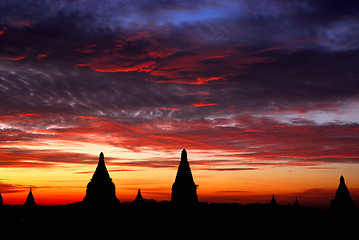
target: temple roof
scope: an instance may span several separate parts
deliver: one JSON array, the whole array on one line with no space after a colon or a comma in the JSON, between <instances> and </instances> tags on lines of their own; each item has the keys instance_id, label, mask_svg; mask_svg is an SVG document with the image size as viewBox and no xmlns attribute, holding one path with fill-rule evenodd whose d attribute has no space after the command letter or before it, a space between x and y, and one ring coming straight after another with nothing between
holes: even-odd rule
<instances>
[{"instance_id":1,"label":"temple roof","mask_svg":"<svg viewBox=\"0 0 359 240\"><path fill-rule=\"evenodd\" d=\"M336 189L336 194L331 204L331 208L336 211L345 211L345 212L349 211L353 211L355 208L354 202L353 202L348 189L345 183L344 177L342 176L340 177L340 181L337 191Z\"/></svg>"},{"instance_id":2,"label":"temple roof","mask_svg":"<svg viewBox=\"0 0 359 240\"><path fill-rule=\"evenodd\" d=\"M270 204L275 205L277 205L277 203L275 199L275 198L273 193L272 198L270 202Z\"/></svg>"},{"instance_id":3,"label":"temple roof","mask_svg":"<svg viewBox=\"0 0 359 240\"><path fill-rule=\"evenodd\" d=\"M144 202L144 200L141 194L140 188L139 190L138 188L138 192L136 197L133 203L137 205L139 204L143 204Z\"/></svg>"},{"instance_id":4,"label":"temple roof","mask_svg":"<svg viewBox=\"0 0 359 240\"><path fill-rule=\"evenodd\" d=\"M104 159L104 155L101 151L99 158L98 164L90 182L87 184L86 195L83 201L86 204L97 207L104 207L113 206L119 203L119 201L116 196L115 191L115 186L111 179L106 167Z\"/></svg>"},{"instance_id":5,"label":"temple roof","mask_svg":"<svg viewBox=\"0 0 359 240\"><path fill-rule=\"evenodd\" d=\"M37 206L36 201L35 203L34 197L32 193L32 189L30 187L29 193L24 204L24 206L28 207L32 207Z\"/></svg>"},{"instance_id":6,"label":"temple roof","mask_svg":"<svg viewBox=\"0 0 359 240\"><path fill-rule=\"evenodd\" d=\"M193 184L194 186L194 182L192 174L189 163L188 164L187 153L185 149L183 149L181 153L181 160L178 169L175 181L175 183L184 183L184 182Z\"/></svg>"},{"instance_id":7,"label":"temple roof","mask_svg":"<svg viewBox=\"0 0 359 240\"><path fill-rule=\"evenodd\" d=\"M297 196L296 196L294 205L292 206L296 207L300 207L299 203L298 202Z\"/></svg>"},{"instance_id":8,"label":"temple roof","mask_svg":"<svg viewBox=\"0 0 359 240\"><path fill-rule=\"evenodd\" d=\"M103 152L101 152L99 156L99 159L98 164L91 180L92 181L111 181L110 175L109 174L105 165L104 156Z\"/></svg>"},{"instance_id":9,"label":"temple roof","mask_svg":"<svg viewBox=\"0 0 359 240\"><path fill-rule=\"evenodd\" d=\"M181 153L181 160L177 172L175 180L172 186L171 202L178 206L182 205L183 206L187 206L199 203L198 202L197 191L196 193L197 186L194 182L191 170L188 161L187 157L187 153L184 148Z\"/></svg>"}]
</instances>

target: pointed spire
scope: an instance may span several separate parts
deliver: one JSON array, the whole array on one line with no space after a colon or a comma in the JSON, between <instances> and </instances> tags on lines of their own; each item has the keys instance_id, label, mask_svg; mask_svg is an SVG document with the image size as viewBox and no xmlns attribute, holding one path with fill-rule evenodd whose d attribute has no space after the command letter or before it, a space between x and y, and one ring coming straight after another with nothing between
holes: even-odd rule
<instances>
[{"instance_id":1,"label":"pointed spire","mask_svg":"<svg viewBox=\"0 0 359 240\"><path fill-rule=\"evenodd\" d=\"M171 201L174 204L178 206L185 206L194 205L198 203L198 198L196 190L198 186L194 182L192 174L189 163L187 157L187 153L184 148L181 153L181 161L180 161L175 180L172 186L172 190Z\"/></svg>"},{"instance_id":2,"label":"pointed spire","mask_svg":"<svg viewBox=\"0 0 359 240\"><path fill-rule=\"evenodd\" d=\"M340 182L334 198L331 203L331 206L332 210L339 212L351 212L355 210L355 206L353 201L351 197L348 189L345 183L344 177L342 175L340 178Z\"/></svg>"},{"instance_id":3,"label":"pointed spire","mask_svg":"<svg viewBox=\"0 0 359 240\"><path fill-rule=\"evenodd\" d=\"M274 195L273 193L272 198L270 202L271 205L277 205L277 203L275 199Z\"/></svg>"},{"instance_id":4,"label":"pointed spire","mask_svg":"<svg viewBox=\"0 0 359 240\"><path fill-rule=\"evenodd\" d=\"M294 205L292 206L296 208L300 207L299 203L298 202L297 196L296 196Z\"/></svg>"},{"instance_id":5,"label":"pointed spire","mask_svg":"<svg viewBox=\"0 0 359 240\"><path fill-rule=\"evenodd\" d=\"M99 207L106 206L113 206L120 202L115 195L115 186L111 179L109 174L105 165L104 155L101 151L99 158L98 164L94 173L90 181L87 186L86 195L83 201L87 204L93 206Z\"/></svg>"},{"instance_id":6,"label":"pointed spire","mask_svg":"<svg viewBox=\"0 0 359 240\"><path fill-rule=\"evenodd\" d=\"M341 175L340 180L340 185L344 185L343 184L345 185L345 181L343 175Z\"/></svg>"},{"instance_id":7,"label":"pointed spire","mask_svg":"<svg viewBox=\"0 0 359 240\"><path fill-rule=\"evenodd\" d=\"M101 162L102 163L103 162L104 164L104 155L102 151L99 156L99 164Z\"/></svg>"},{"instance_id":8,"label":"pointed spire","mask_svg":"<svg viewBox=\"0 0 359 240\"><path fill-rule=\"evenodd\" d=\"M187 152L184 148L181 153L181 160L187 160Z\"/></svg>"},{"instance_id":9,"label":"pointed spire","mask_svg":"<svg viewBox=\"0 0 359 240\"><path fill-rule=\"evenodd\" d=\"M140 188L139 190L138 188L138 192L136 197L133 203L134 204L138 206L143 204L144 202L144 200L141 194Z\"/></svg>"},{"instance_id":10,"label":"pointed spire","mask_svg":"<svg viewBox=\"0 0 359 240\"><path fill-rule=\"evenodd\" d=\"M32 193L32 189L30 187L29 193L24 204L23 205L27 207L33 207L37 206L36 201L35 203L34 197Z\"/></svg>"},{"instance_id":11,"label":"pointed spire","mask_svg":"<svg viewBox=\"0 0 359 240\"><path fill-rule=\"evenodd\" d=\"M99 156L99 159L98 164L92 178L93 180L94 178L98 181L107 181L111 180L110 176L107 170L105 163L104 156L103 152L101 152Z\"/></svg>"}]
</instances>

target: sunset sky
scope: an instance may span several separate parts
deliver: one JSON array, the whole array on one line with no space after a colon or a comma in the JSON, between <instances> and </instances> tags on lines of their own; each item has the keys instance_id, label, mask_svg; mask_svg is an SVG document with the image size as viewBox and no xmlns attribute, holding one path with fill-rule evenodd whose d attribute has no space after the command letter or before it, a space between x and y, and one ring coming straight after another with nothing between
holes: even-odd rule
<instances>
[{"instance_id":1,"label":"sunset sky","mask_svg":"<svg viewBox=\"0 0 359 240\"><path fill-rule=\"evenodd\" d=\"M107 167L116 187L116 194L121 202L133 201L140 187L144 199L169 200L182 149L186 149L200 201L249 203L269 201L274 193L279 204L293 204L296 196L301 205L328 208L343 174L352 197L359 207L359 1L341 0L292 1L274 0L223 0L219 1L155 0L142 1L88 0L1 0L0 5L0 191L6 204L23 204L30 186L38 204L64 204L82 200L97 163L99 153L104 152Z\"/></svg>"}]
</instances>

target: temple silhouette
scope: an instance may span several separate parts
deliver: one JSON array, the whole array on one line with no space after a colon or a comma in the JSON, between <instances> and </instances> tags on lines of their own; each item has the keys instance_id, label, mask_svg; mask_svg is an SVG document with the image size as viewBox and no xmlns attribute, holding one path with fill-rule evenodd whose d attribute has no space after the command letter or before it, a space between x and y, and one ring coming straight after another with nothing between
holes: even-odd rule
<instances>
[{"instance_id":1,"label":"temple silhouette","mask_svg":"<svg viewBox=\"0 0 359 240\"><path fill-rule=\"evenodd\" d=\"M340 181L337 191L336 189L336 194L334 198L331 202L331 209L336 212L346 213L347 212L352 212L355 210L355 206L353 201L351 197L348 189L345 183L344 177L342 176L340 177Z\"/></svg>"},{"instance_id":2,"label":"temple silhouette","mask_svg":"<svg viewBox=\"0 0 359 240\"><path fill-rule=\"evenodd\" d=\"M176 177L172 187L171 203L179 207L195 206L198 202L197 190L197 186L194 182L191 170L188 161L187 157L187 153L185 149L183 149L181 155L181 161L180 161Z\"/></svg>"},{"instance_id":3,"label":"temple silhouette","mask_svg":"<svg viewBox=\"0 0 359 240\"><path fill-rule=\"evenodd\" d=\"M104 207L104 206L108 207L117 205L120 202L116 196L115 186L111 179L106 167L104 159L104 155L101 151L99 158L98 164L91 180L87 185L86 195L83 200L83 204L87 206L96 207Z\"/></svg>"},{"instance_id":4,"label":"temple silhouette","mask_svg":"<svg viewBox=\"0 0 359 240\"><path fill-rule=\"evenodd\" d=\"M23 206L28 207L34 207L38 205L36 203L34 197L32 193L32 189L30 188L28 195L24 204L23 205Z\"/></svg>"},{"instance_id":5,"label":"temple silhouette","mask_svg":"<svg viewBox=\"0 0 359 240\"><path fill-rule=\"evenodd\" d=\"M273 193L272 198L270 202L270 205L275 206L277 205L277 202L274 196L274 195Z\"/></svg>"},{"instance_id":6,"label":"temple silhouette","mask_svg":"<svg viewBox=\"0 0 359 240\"><path fill-rule=\"evenodd\" d=\"M131 229L135 231L142 229L171 229L178 232L178 227L193 232L188 227L195 227L199 225L206 226L206 229L232 230L238 233L238 227L252 222L256 226L269 226L278 227L289 223L297 230L304 230L297 227L305 224L309 226L316 226L320 223L324 225L336 222L348 224L352 218L358 219L359 215L355 208L354 202L351 197L342 175L340 178L340 182L334 198L331 202L331 209L319 209L299 205L297 196L293 205L281 205L276 201L274 193L270 201L263 203L255 203L243 204L235 202L231 203L207 203L198 201L197 189L187 157L187 152L183 148L175 179L172 186L171 201L163 200L158 202L152 199L144 199L139 188L133 202L120 202L116 196L116 190L105 164L104 153L100 153L98 163L91 179L87 185L86 194L82 201L56 206L43 206L36 203L31 187L23 205L2 205L2 198L0 193L0 226L8 225L23 226L58 226L69 225L77 227L81 224L85 228L92 226L96 227L103 226L107 229L111 226L120 226L124 229Z\"/></svg>"},{"instance_id":7,"label":"temple silhouette","mask_svg":"<svg viewBox=\"0 0 359 240\"><path fill-rule=\"evenodd\" d=\"M137 206L143 206L144 204L144 200L141 194L140 188L139 190L138 188L138 192L136 197L134 201L133 202L134 205Z\"/></svg>"},{"instance_id":8,"label":"temple silhouette","mask_svg":"<svg viewBox=\"0 0 359 240\"><path fill-rule=\"evenodd\" d=\"M296 195L295 201L293 205L294 208L299 208L300 207L300 203L299 205L297 197Z\"/></svg>"}]
</instances>

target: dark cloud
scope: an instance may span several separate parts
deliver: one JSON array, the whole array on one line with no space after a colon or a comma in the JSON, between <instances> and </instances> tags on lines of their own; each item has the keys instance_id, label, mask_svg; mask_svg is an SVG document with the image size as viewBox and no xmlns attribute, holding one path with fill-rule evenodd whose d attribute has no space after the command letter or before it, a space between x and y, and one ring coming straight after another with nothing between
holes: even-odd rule
<instances>
[{"instance_id":1,"label":"dark cloud","mask_svg":"<svg viewBox=\"0 0 359 240\"><path fill-rule=\"evenodd\" d=\"M21 192L28 191L28 190L30 186L26 186L19 184L12 184L1 182L0 183L0 191L2 194L11 193Z\"/></svg>"},{"instance_id":2,"label":"dark cloud","mask_svg":"<svg viewBox=\"0 0 359 240\"><path fill-rule=\"evenodd\" d=\"M166 150L183 145L194 146L198 149L220 149L228 151L243 151L241 157L258 159L258 164L278 157L294 165L328 162L356 162L356 136L350 135L357 127L356 123L325 121L323 126L310 119L278 119L284 114L308 114L312 112L337 113L350 102L357 101L359 95L358 44L358 7L355 1L240 1L108 1L45 1L1 1L0 6L0 114L0 143L13 143L49 139L53 140L66 139L93 142L85 133L112 135L106 142L115 146L122 146L135 151L143 147L161 148ZM64 156L71 162L80 162L89 156L36 152L40 156L30 164L56 164ZM177 163L153 159L143 164L150 167L174 167ZM214 170L244 170L248 166L221 166ZM35 152L13 150L13 155L29 156ZM25 163L10 157L4 165ZM323 149L316 143L326 141L328 149ZM125 163L140 166L142 162ZM344 141L349 147L339 143Z\"/></svg>"},{"instance_id":3,"label":"dark cloud","mask_svg":"<svg viewBox=\"0 0 359 240\"><path fill-rule=\"evenodd\" d=\"M63 152L55 150L43 149L45 150L30 150L21 148L11 147L2 147L0 150L0 166L4 168L5 167L27 167L44 168L51 167L59 163L76 163L81 164L97 163L98 160L96 156L93 156L89 154L77 153Z\"/></svg>"}]
</instances>

